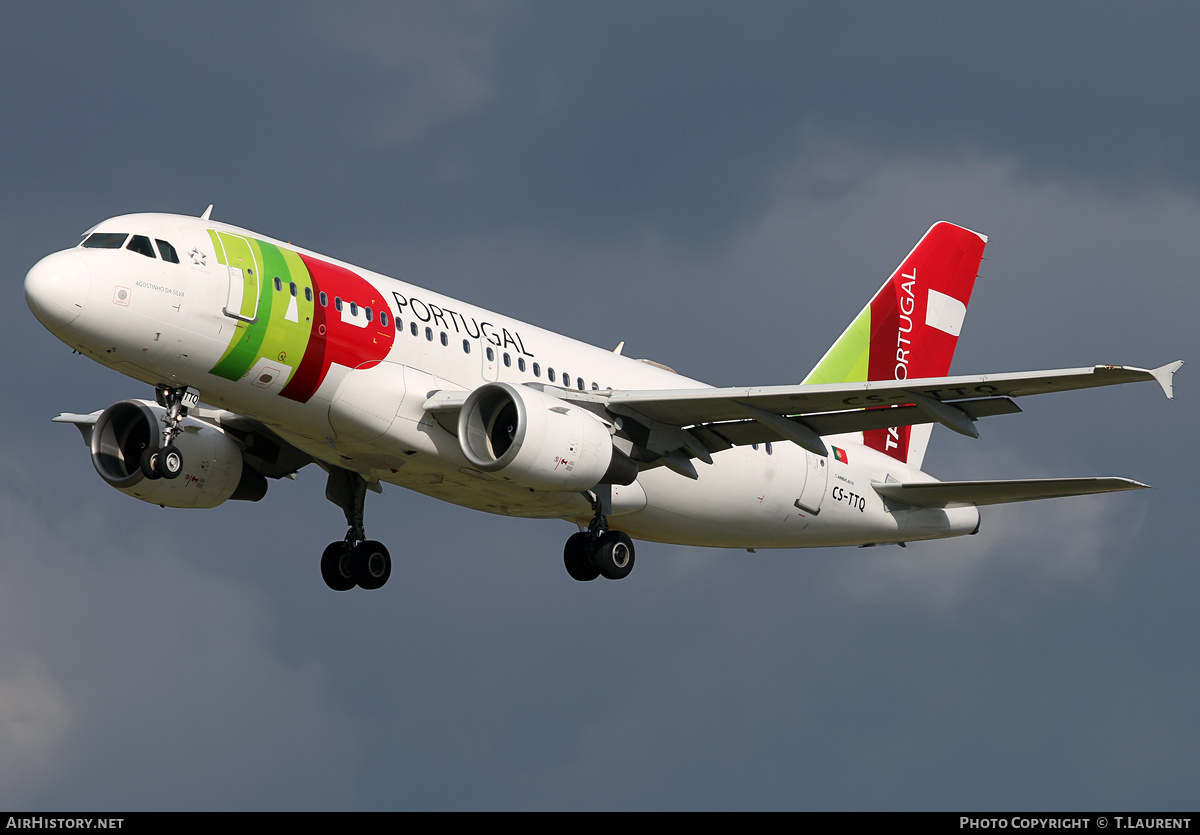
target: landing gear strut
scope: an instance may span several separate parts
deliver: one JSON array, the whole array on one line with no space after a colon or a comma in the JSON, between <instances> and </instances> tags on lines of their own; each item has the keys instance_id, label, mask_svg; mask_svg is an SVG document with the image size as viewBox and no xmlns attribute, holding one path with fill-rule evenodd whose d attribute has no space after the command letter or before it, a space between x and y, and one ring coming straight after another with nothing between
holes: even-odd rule
<instances>
[{"instance_id":1,"label":"landing gear strut","mask_svg":"<svg viewBox=\"0 0 1200 835\"><path fill-rule=\"evenodd\" d=\"M629 536L622 532L608 530L607 517L611 512L612 485L598 485L591 493L585 494L591 503L595 514L586 531L578 532L569 538L564 549L564 564L571 577L580 581L591 581L602 575L608 579L618 580L628 576L634 565L634 545Z\"/></svg>"},{"instance_id":2,"label":"landing gear strut","mask_svg":"<svg viewBox=\"0 0 1200 835\"><path fill-rule=\"evenodd\" d=\"M155 390L157 403L167 410L162 419L163 423L162 443L160 448L147 447L143 450L139 464L143 475L149 479L165 478L170 479L176 478L182 473L183 465L182 455L173 442L182 431L182 422L189 409L197 406L199 401L199 390L192 387L171 387L160 383Z\"/></svg>"},{"instance_id":3,"label":"landing gear strut","mask_svg":"<svg viewBox=\"0 0 1200 835\"><path fill-rule=\"evenodd\" d=\"M366 539L364 527L364 510L367 482L359 474L333 467L329 473L325 496L344 510L349 529L343 541L335 542L326 547L321 559L321 573L326 584L335 591L348 591L356 586L365 589L378 589L386 583L391 573L391 557L385 546L380 542Z\"/></svg>"}]
</instances>

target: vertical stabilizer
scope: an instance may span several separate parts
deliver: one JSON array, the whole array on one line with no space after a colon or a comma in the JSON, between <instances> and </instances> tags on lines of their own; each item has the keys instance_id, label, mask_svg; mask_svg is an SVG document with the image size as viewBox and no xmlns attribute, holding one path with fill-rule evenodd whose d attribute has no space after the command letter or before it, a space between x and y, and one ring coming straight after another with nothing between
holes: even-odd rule
<instances>
[{"instance_id":1,"label":"vertical stabilizer","mask_svg":"<svg viewBox=\"0 0 1200 835\"><path fill-rule=\"evenodd\" d=\"M986 236L968 229L940 221L930 229L804 380L805 384L829 384L947 376L987 240ZM932 426L928 425L871 430L864 433L864 444L920 468Z\"/></svg>"}]
</instances>

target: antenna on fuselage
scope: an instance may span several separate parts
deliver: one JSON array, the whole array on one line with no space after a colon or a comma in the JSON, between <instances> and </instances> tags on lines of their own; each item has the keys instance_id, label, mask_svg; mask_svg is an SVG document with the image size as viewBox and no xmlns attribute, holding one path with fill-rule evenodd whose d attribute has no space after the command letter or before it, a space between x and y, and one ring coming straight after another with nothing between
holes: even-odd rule
<instances>
[{"instance_id":1,"label":"antenna on fuselage","mask_svg":"<svg viewBox=\"0 0 1200 835\"><path fill-rule=\"evenodd\" d=\"M201 214L200 218L204 220L209 220L213 209L215 204L209 204L205 211Z\"/></svg>"},{"instance_id":2,"label":"antenna on fuselage","mask_svg":"<svg viewBox=\"0 0 1200 835\"><path fill-rule=\"evenodd\" d=\"M617 355L621 355L625 344L623 340L613 349L613 353Z\"/></svg>"}]
</instances>

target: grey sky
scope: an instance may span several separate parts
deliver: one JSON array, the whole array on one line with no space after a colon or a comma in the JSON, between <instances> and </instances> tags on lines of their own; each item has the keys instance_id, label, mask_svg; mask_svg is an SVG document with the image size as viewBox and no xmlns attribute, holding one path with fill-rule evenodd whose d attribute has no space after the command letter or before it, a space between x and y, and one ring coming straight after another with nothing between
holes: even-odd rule
<instances>
[{"instance_id":1,"label":"grey sky","mask_svg":"<svg viewBox=\"0 0 1200 835\"><path fill-rule=\"evenodd\" d=\"M797 382L926 229L939 218L966 224L992 237L953 370L963 373L1198 359L1195 235L1200 226L1195 11L1189 4L859 4L840 12L822 4L681 3L188 4L7 4L0 14L0 222L11 305L0 452L0 806L38 809L746 809L1195 809L1200 744L1193 474L1198 411L1191 365L1180 372L1175 403L1148 386L1026 400L1024 414L985 421L980 442L936 430L926 466L940 478L1124 475L1154 484L1154 492L986 509L979 537L893 549L733 552L641 544L637 572L624 583L573 583L560 564L568 525L484 516L391 488L367 501L367 531L390 545L398 567L385 591L335 595L321 584L316 560L345 527L316 470L273 486L263 502L188 513L143 505L103 485L75 431L48 422L58 411L90 411L149 391L69 352L28 315L20 289L26 269L106 216L132 211L214 212L215 216L607 346L617 344L716 384Z\"/></svg>"}]
</instances>

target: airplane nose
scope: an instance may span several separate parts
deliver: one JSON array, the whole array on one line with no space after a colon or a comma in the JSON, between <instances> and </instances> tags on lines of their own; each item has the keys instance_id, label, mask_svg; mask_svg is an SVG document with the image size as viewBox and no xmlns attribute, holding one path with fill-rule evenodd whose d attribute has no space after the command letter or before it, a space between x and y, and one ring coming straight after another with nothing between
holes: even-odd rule
<instances>
[{"instance_id":1,"label":"airplane nose","mask_svg":"<svg viewBox=\"0 0 1200 835\"><path fill-rule=\"evenodd\" d=\"M70 250L51 254L42 259L29 270L25 279L24 287L27 303L34 315L44 326L53 331L71 324L81 312L90 288L90 271L88 265Z\"/></svg>"}]
</instances>

